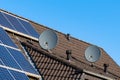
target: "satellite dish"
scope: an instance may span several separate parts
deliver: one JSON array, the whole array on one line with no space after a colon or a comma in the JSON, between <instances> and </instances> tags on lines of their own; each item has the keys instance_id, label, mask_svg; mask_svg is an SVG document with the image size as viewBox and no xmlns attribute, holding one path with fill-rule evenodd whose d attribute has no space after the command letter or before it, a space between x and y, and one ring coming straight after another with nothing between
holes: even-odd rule
<instances>
[{"instance_id":1,"label":"satellite dish","mask_svg":"<svg viewBox=\"0 0 120 80\"><path fill-rule=\"evenodd\" d=\"M46 30L43 32L42 33L39 38L39 43L42 48L48 50L52 49L57 45L58 39L57 34L52 30Z\"/></svg>"},{"instance_id":2,"label":"satellite dish","mask_svg":"<svg viewBox=\"0 0 120 80\"><path fill-rule=\"evenodd\" d=\"M98 61L101 55L101 53L100 49L96 46L89 46L85 51L85 58L88 59L86 60L90 62L94 62Z\"/></svg>"}]
</instances>

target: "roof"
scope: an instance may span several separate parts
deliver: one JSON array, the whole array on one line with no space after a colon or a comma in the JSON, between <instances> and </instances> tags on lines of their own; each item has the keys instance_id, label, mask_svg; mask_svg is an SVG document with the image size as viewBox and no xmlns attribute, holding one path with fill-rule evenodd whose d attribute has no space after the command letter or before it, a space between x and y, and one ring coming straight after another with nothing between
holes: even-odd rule
<instances>
[{"instance_id":1,"label":"roof","mask_svg":"<svg viewBox=\"0 0 120 80\"><path fill-rule=\"evenodd\" d=\"M58 31L56 31L57 34L59 38L59 42L57 46L52 50L53 54L62 58L62 59L66 59L67 55L66 54L66 50L72 50L72 59L70 63L73 63L81 69L86 69L96 73L101 74L108 76L113 76L113 78L116 78L116 76L119 80L120 76L119 77L120 73L120 68L108 54L100 47L99 47L101 51L102 55L100 59L98 59L100 60L94 63L91 63L86 60L84 55L85 51L88 46L92 45L94 45L81 40L79 40L73 37L71 37L70 42L68 39L67 41L66 34L64 34ZM46 27L45 27L33 22L30 23L36 28L37 31L38 29L39 33L41 33L45 30L47 29L51 29ZM104 71L104 67L103 65L105 64L109 64L108 71L107 75ZM94 66L91 66L92 65Z\"/></svg>"},{"instance_id":2,"label":"roof","mask_svg":"<svg viewBox=\"0 0 120 80\"><path fill-rule=\"evenodd\" d=\"M108 54L100 47L101 55L102 55L98 61L93 63L91 63L85 59L85 52L86 48L93 44L88 43L84 41L76 39L77 38L71 37L69 41L66 37L66 34L60 32L49 28L40 24L34 22L30 20L15 15L16 17L24 19L30 22L33 27L34 25L34 27L39 34L40 34L44 31L49 29L55 31L57 34L59 38L59 41L56 47L49 52L41 48L38 41L38 38L18 33L10 30L6 28L4 28L8 33L14 42L21 50L26 57L26 58L30 58L31 62L33 62L34 66L38 69L39 73L42 75L45 80L53 80L51 79L58 80L70 80L85 79L96 80L107 79L111 80L115 79L116 80L120 80L120 68ZM65 58L67 58L66 51L67 50L72 50L72 54L71 55L72 59L70 61ZM107 72L104 71L104 65L107 64L110 66L107 68ZM15 14L10 13L8 13L13 15ZM4 12L6 12L5 10Z\"/></svg>"}]
</instances>

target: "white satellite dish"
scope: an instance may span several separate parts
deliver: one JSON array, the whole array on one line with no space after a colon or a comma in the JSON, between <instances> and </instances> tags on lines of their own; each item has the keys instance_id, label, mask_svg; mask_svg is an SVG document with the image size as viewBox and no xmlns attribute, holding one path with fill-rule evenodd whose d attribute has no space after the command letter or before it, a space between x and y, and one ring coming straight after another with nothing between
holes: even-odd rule
<instances>
[{"instance_id":1,"label":"white satellite dish","mask_svg":"<svg viewBox=\"0 0 120 80\"><path fill-rule=\"evenodd\" d=\"M85 57L87 60L87 61L91 62L95 62L98 61L101 55L101 53L100 49L96 46L91 46L87 47L87 49L85 51Z\"/></svg>"},{"instance_id":2,"label":"white satellite dish","mask_svg":"<svg viewBox=\"0 0 120 80\"><path fill-rule=\"evenodd\" d=\"M52 30L46 30L43 32L42 33L39 38L39 43L42 48L48 50L52 49L57 45L58 39L57 34Z\"/></svg>"}]
</instances>

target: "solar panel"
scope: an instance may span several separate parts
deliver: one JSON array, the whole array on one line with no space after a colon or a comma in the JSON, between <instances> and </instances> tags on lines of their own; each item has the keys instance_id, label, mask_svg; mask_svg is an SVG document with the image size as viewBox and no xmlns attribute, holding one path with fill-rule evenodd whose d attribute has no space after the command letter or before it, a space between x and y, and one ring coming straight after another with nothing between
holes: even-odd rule
<instances>
[{"instance_id":1,"label":"solar panel","mask_svg":"<svg viewBox=\"0 0 120 80\"><path fill-rule=\"evenodd\" d=\"M20 66L19 66L13 57L10 53L11 52L7 52L9 51L3 46L0 46L0 57L1 61L5 64L1 64L3 65L14 68L21 70Z\"/></svg>"},{"instance_id":2,"label":"solar panel","mask_svg":"<svg viewBox=\"0 0 120 80\"><path fill-rule=\"evenodd\" d=\"M8 14L1 12L0 13L0 24L3 26L11 29L25 34L38 38L39 36L39 34L30 23L24 20L20 19Z\"/></svg>"},{"instance_id":3,"label":"solar panel","mask_svg":"<svg viewBox=\"0 0 120 80\"><path fill-rule=\"evenodd\" d=\"M1 66L5 66L10 68L20 70L31 73L39 75L39 74L35 69L27 60L23 54L19 51L18 52L17 47L13 42L6 32L3 28L1 28L3 26L13 30L15 30L22 33L38 38L39 36L39 35L35 30L30 23L23 20L17 18L13 16L0 12L0 63ZM27 76L24 73L18 72L11 70L3 68L0 67L0 80L29 80ZM5 46L10 46L9 48Z\"/></svg>"},{"instance_id":4,"label":"solar panel","mask_svg":"<svg viewBox=\"0 0 120 80\"><path fill-rule=\"evenodd\" d=\"M12 75L14 76L15 80L29 80L29 78L23 73L18 72L11 70L9 70Z\"/></svg>"},{"instance_id":5,"label":"solar panel","mask_svg":"<svg viewBox=\"0 0 120 80\"><path fill-rule=\"evenodd\" d=\"M4 68L1 68L0 66L0 80L29 80L29 78L23 73L22 73L15 71Z\"/></svg>"},{"instance_id":6,"label":"solar panel","mask_svg":"<svg viewBox=\"0 0 120 80\"><path fill-rule=\"evenodd\" d=\"M10 29L14 29L10 23L8 21L3 15L4 14L0 12L0 24L3 26L10 28Z\"/></svg>"},{"instance_id":7,"label":"solar panel","mask_svg":"<svg viewBox=\"0 0 120 80\"><path fill-rule=\"evenodd\" d=\"M8 49L10 52L13 57L14 55L15 60L16 60L23 70L31 73L38 74L38 73L30 64L25 58L23 54L19 51L8 48Z\"/></svg>"},{"instance_id":8,"label":"solar panel","mask_svg":"<svg viewBox=\"0 0 120 80\"><path fill-rule=\"evenodd\" d=\"M13 78L12 76L8 71L7 69L3 68L0 67L0 80L14 80L14 76Z\"/></svg>"},{"instance_id":9,"label":"solar panel","mask_svg":"<svg viewBox=\"0 0 120 80\"><path fill-rule=\"evenodd\" d=\"M18 19L10 15L4 13L4 14L11 23L12 25L15 29L15 30L23 33L28 34L28 32L23 28L22 24L19 24L21 23L17 20Z\"/></svg>"},{"instance_id":10,"label":"solar panel","mask_svg":"<svg viewBox=\"0 0 120 80\"><path fill-rule=\"evenodd\" d=\"M30 64L25 58L23 54L19 51L13 49L7 48L3 46L0 46L0 57L1 61L2 61L3 61L4 64L2 64L2 62L0 63L3 65L10 67L15 68L21 70L25 70L23 71L29 72L35 74L39 74Z\"/></svg>"},{"instance_id":11,"label":"solar panel","mask_svg":"<svg viewBox=\"0 0 120 80\"><path fill-rule=\"evenodd\" d=\"M17 48L17 47L10 38L5 31L1 28L0 29L0 43L10 46Z\"/></svg>"},{"instance_id":12,"label":"solar panel","mask_svg":"<svg viewBox=\"0 0 120 80\"><path fill-rule=\"evenodd\" d=\"M29 32L31 36L38 38L39 36L39 35L30 23L26 21L19 19L18 19L24 26L28 31Z\"/></svg>"}]
</instances>

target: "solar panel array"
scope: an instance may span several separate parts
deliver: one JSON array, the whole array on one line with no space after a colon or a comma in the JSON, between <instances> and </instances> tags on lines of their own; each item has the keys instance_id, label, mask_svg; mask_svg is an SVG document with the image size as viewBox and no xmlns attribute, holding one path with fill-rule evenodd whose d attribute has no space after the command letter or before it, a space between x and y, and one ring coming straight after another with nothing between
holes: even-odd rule
<instances>
[{"instance_id":1,"label":"solar panel array","mask_svg":"<svg viewBox=\"0 0 120 80\"><path fill-rule=\"evenodd\" d=\"M0 80L29 80L26 74L25 73L25 72L30 73L37 75L39 75L39 74L35 69L27 60L17 47L13 42L9 36L4 29L0 27ZM23 72L18 72L21 71ZM16 70L13 70L14 69Z\"/></svg>"},{"instance_id":2,"label":"solar panel array","mask_svg":"<svg viewBox=\"0 0 120 80\"><path fill-rule=\"evenodd\" d=\"M27 21L21 19L12 15L2 12L0 12L0 25L1 25L10 29L23 33L33 37L38 38L39 36L39 35L31 24Z\"/></svg>"}]
</instances>

